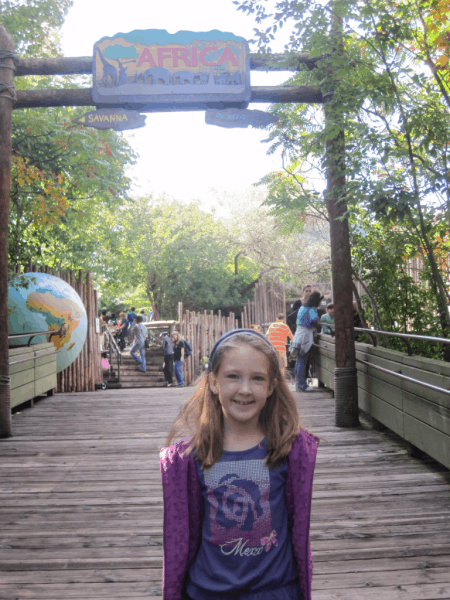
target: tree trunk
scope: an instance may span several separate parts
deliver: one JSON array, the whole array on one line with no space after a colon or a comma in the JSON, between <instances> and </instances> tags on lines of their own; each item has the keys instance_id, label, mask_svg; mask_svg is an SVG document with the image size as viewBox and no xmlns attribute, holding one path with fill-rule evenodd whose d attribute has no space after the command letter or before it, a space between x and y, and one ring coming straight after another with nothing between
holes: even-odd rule
<instances>
[{"instance_id":1,"label":"tree trunk","mask_svg":"<svg viewBox=\"0 0 450 600\"><path fill-rule=\"evenodd\" d=\"M5 57L0 63L0 79L1 83L0 102L0 438L11 437L11 412L8 341L8 281L7 258L7 231L9 216L11 161L12 110L15 96L14 83L14 71L13 54L15 47L13 40L4 27L0 25L0 51L11 53L11 57Z\"/></svg>"},{"instance_id":2,"label":"tree trunk","mask_svg":"<svg viewBox=\"0 0 450 600\"><path fill-rule=\"evenodd\" d=\"M330 239L333 297L335 312L335 356L334 387L336 405L335 410L335 424L339 427L359 427L357 374L354 335L352 293L352 272L348 220L344 218L347 208L345 200L345 135L342 129L333 138L326 141L326 149L325 162L327 178L327 188L325 193L326 205L330 227ZM333 94L326 94L324 106L326 129L332 130L336 128L337 111L333 108ZM336 40L336 54L342 54L342 19L332 14L331 31Z\"/></svg>"}]
</instances>

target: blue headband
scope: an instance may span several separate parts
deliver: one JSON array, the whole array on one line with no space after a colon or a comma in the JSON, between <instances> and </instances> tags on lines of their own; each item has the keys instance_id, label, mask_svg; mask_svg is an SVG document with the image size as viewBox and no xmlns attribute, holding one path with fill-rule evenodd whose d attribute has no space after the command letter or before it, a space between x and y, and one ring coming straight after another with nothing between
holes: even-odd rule
<instances>
[{"instance_id":1,"label":"blue headband","mask_svg":"<svg viewBox=\"0 0 450 600\"><path fill-rule=\"evenodd\" d=\"M252 329L236 329L227 332L217 341L212 350L211 354L209 358L208 369L211 374L213 368L213 364L216 358L219 349L223 342L236 335L242 334L255 336L263 340L271 350L273 352L276 363L276 376L278 379L280 372L278 354L276 350L266 336Z\"/></svg>"}]
</instances>

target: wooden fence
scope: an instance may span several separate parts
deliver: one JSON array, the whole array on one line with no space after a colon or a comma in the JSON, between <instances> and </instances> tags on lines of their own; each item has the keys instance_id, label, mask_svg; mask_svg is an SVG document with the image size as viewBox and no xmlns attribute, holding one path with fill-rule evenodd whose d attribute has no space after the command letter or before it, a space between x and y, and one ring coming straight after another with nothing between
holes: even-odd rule
<instances>
[{"instance_id":1,"label":"wooden fence","mask_svg":"<svg viewBox=\"0 0 450 600\"><path fill-rule=\"evenodd\" d=\"M267 282L260 281L255 285L254 300L248 302L242 309L241 315L242 327L249 328L251 324L258 324L262 326L265 332L270 323L274 322L278 313L283 313L286 319L286 305L284 288L277 290L270 286Z\"/></svg>"},{"instance_id":2,"label":"wooden fence","mask_svg":"<svg viewBox=\"0 0 450 600\"><path fill-rule=\"evenodd\" d=\"M183 311L183 304L179 302L178 311L179 330L182 338L187 340L192 346L193 350L192 356L186 360L183 368L186 385L191 385L201 372L201 363L202 357L208 357L216 341L226 332L238 328L249 328L251 324L260 324L265 332L270 323L274 322L278 313L282 313L286 316L284 289L279 291L272 288L265 282L260 281L256 284L254 300L249 302L240 309L240 313L229 312L228 316L223 316L220 309L216 315L211 311L196 312L188 311Z\"/></svg>"},{"instance_id":3,"label":"wooden fence","mask_svg":"<svg viewBox=\"0 0 450 600\"><path fill-rule=\"evenodd\" d=\"M103 378L102 374L100 344L101 340L100 329L96 333L96 319L98 315L97 294L93 287L90 273L82 270L77 273L69 270L64 272L52 272L51 269L30 264L27 268L21 271L20 267L13 268L15 273L40 272L56 276L66 282L78 293L86 309L88 326L86 341L81 352L71 365L57 375L57 392L82 392L95 391L97 385L101 385Z\"/></svg>"},{"instance_id":4,"label":"wooden fence","mask_svg":"<svg viewBox=\"0 0 450 600\"><path fill-rule=\"evenodd\" d=\"M450 469L450 394L448 390L450 386L450 365L442 361L415 356L409 356L404 353L357 342L355 345L357 362L358 396L359 408L368 413L380 423L396 433L416 448L421 450ZM320 333L315 354L315 376L328 387L334 390L335 347L335 338ZM419 381L432 386L420 385Z\"/></svg>"}]
</instances>

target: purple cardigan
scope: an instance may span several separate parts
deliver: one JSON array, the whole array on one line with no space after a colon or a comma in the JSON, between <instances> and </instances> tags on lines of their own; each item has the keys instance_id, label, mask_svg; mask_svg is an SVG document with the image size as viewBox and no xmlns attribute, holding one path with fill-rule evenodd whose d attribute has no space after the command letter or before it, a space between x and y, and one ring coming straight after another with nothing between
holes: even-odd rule
<instances>
[{"instance_id":1,"label":"purple cardigan","mask_svg":"<svg viewBox=\"0 0 450 600\"><path fill-rule=\"evenodd\" d=\"M184 440L167 448L161 448L160 465L162 476L164 508L164 527L163 536L164 552L163 575L163 600L181 600L188 567L196 555L200 541L201 527L200 515L202 498L200 483L197 475L195 459L193 452L187 455L183 453L189 446L189 441ZM306 431L302 430L294 442L288 457L288 474L285 491L288 512L292 525L291 537L294 555L298 566L300 589L304 600L311 600L311 584L313 567L309 537L313 476L319 439Z\"/></svg>"}]
</instances>

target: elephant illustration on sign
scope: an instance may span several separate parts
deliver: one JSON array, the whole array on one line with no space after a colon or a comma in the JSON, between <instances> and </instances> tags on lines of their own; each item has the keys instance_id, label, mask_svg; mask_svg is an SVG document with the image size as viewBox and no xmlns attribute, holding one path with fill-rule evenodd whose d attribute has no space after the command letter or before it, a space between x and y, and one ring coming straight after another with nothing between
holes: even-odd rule
<instances>
[{"instance_id":1,"label":"elephant illustration on sign","mask_svg":"<svg viewBox=\"0 0 450 600\"><path fill-rule=\"evenodd\" d=\"M200 79L199 80L200 84L206 84L208 83L209 75L208 73L198 72L199 73L195 73L195 77Z\"/></svg>"},{"instance_id":2,"label":"elephant illustration on sign","mask_svg":"<svg viewBox=\"0 0 450 600\"><path fill-rule=\"evenodd\" d=\"M241 76L240 72L236 71L235 73L229 75L226 83L229 85L240 85L241 83Z\"/></svg>"},{"instance_id":3,"label":"elephant illustration on sign","mask_svg":"<svg viewBox=\"0 0 450 600\"><path fill-rule=\"evenodd\" d=\"M224 71L215 77L215 81L216 85L241 85L241 73L237 71L232 74L231 75L228 71Z\"/></svg>"},{"instance_id":4,"label":"elephant illustration on sign","mask_svg":"<svg viewBox=\"0 0 450 600\"><path fill-rule=\"evenodd\" d=\"M111 78L111 80L114 87L117 83L118 76L117 69L106 60L100 50L98 46L95 46L96 51L97 51L103 66L103 71L102 84L106 87L108 83L108 78Z\"/></svg>"},{"instance_id":5,"label":"elephant illustration on sign","mask_svg":"<svg viewBox=\"0 0 450 600\"><path fill-rule=\"evenodd\" d=\"M162 80L164 85L170 85L170 81L171 75L169 70L163 67L152 67L141 73L137 73L132 83L135 83L142 79L144 84L147 84L147 79L151 77L152 85L156 85L158 82L158 80Z\"/></svg>"},{"instance_id":6,"label":"elephant illustration on sign","mask_svg":"<svg viewBox=\"0 0 450 600\"><path fill-rule=\"evenodd\" d=\"M179 85L182 85L186 83L190 84L194 84L194 81L195 73L188 71L178 71L172 74L172 83L173 85L177 85L176 83L176 79L179 79Z\"/></svg>"},{"instance_id":7,"label":"elephant illustration on sign","mask_svg":"<svg viewBox=\"0 0 450 600\"><path fill-rule=\"evenodd\" d=\"M224 71L215 78L215 84L218 85L226 85L227 83L228 78L230 74L228 72Z\"/></svg>"}]
</instances>

